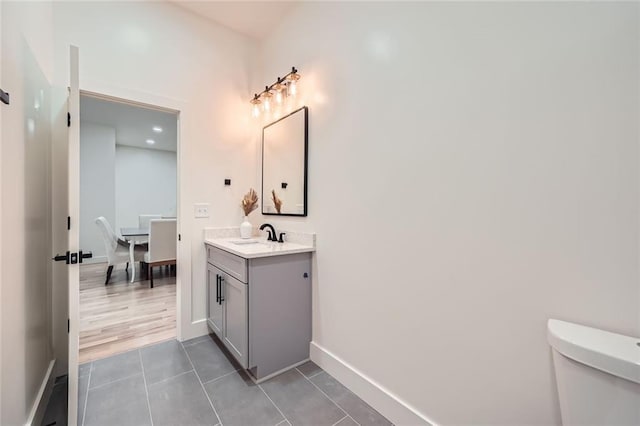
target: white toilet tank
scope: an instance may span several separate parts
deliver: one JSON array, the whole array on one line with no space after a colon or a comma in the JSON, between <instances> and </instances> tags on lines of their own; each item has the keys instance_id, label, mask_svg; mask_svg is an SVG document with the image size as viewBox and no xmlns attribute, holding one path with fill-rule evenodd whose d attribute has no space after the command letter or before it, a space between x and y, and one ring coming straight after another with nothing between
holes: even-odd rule
<instances>
[{"instance_id":1,"label":"white toilet tank","mask_svg":"<svg viewBox=\"0 0 640 426\"><path fill-rule=\"evenodd\" d=\"M548 323L548 342L552 347L553 357L563 425L631 425L640 426L640 339L608 332L567 322L551 319Z\"/></svg>"}]
</instances>

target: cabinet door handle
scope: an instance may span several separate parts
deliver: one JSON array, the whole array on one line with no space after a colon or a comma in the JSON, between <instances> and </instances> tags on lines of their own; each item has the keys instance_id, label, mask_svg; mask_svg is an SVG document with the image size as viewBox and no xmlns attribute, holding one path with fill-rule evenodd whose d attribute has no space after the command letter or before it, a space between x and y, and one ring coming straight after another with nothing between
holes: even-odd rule
<instances>
[{"instance_id":1,"label":"cabinet door handle","mask_svg":"<svg viewBox=\"0 0 640 426\"><path fill-rule=\"evenodd\" d=\"M220 278L220 304L221 306L223 301L224 303L225 299L223 297L223 286L222 284L224 280L224 278L222 275Z\"/></svg>"},{"instance_id":2,"label":"cabinet door handle","mask_svg":"<svg viewBox=\"0 0 640 426\"><path fill-rule=\"evenodd\" d=\"M220 299L220 277L217 273L216 275L216 303L219 303Z\"/></svg>"}]
</instances>

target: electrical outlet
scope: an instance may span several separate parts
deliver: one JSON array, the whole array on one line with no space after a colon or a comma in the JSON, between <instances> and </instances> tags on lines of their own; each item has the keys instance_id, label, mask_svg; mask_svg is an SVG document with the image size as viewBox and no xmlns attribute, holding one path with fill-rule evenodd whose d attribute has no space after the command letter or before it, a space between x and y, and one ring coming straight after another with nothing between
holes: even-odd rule
<instances>
[{"instance_id":1,"label":"electrical outlet","mask_svg":"<svg viewBox=\"0 0 640 426\"><path fill-rule=\"evenodd\" d=\"M207 203L198 203L200 204L195 204L195 218L208 218L209 216L209 204Z\"/></svg>"}]
</instances>

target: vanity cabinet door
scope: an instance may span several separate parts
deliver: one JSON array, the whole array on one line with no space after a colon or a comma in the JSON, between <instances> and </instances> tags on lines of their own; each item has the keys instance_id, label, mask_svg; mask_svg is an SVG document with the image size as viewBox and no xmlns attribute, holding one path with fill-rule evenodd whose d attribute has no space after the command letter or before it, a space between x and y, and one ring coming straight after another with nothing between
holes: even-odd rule
<instances>
[{"instance_id":1,"label":"vanity cabinet door","mask_svg":"<svg viewBox=\"0 0 640 426\"><path fill-rule=\"evenodd\" d=\"M248 368L248 302L247 285L241 282L227 274L225 274L222 281L224 305L224 336L223 341L225 345L232 353L244 368Z\"/></svg>"},{"instance_id":2,"label":"vanity cabinet door","mask_svg":"<svg viewBox=\"0 0 640 426\"><path fill-rule=\"evenodd\" d=\"M207 302L207 321L212 331L221 339L223 338L222 329L223 331L223 304L218 300L222 290L220 280L223 272L207 262Z\"/></svg>"}]
</instances>

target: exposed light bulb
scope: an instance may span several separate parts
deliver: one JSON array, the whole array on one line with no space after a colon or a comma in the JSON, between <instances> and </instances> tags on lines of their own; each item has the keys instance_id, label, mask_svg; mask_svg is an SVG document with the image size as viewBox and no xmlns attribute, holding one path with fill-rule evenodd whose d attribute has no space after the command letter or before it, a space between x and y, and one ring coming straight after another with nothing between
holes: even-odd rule
<instances>
[{"instance_id":1,"label":"exposed light bulb","mask_svg":"<svg viewBox=\"0 0 640 426\"><path fill-rule=\"evenodd\" d=\"M297 95L297 83L294 81L290 81L289 84L288 88L288 92L289 96L294 97Z\"/></svg>"},{"instance_id":2,"label":"exposed light bulb","mask_svg":"<svg viewBox=\"0 0 640 426\"><path fill-rule=\"evenodd\" d=\"M288 82L288 95L292 97L293 97L297 96L298 92L297 82L300 78L300 74L298 74L296 69L293 67L291 72L287 78Z\"/></svg>"},{"instance_id":3,"label":"exposed light bulb","mask_svg":"<svg viewBox=\"0 0 640 426\"><path fill-rule=\"evenodd\" d=\"M282 105L284 99L284 95L283 93L285 86L281 83L282 81L279 77L277 81L273 88L275 92L275 101L277 105Z\"/></svg>"},{"instance_id":4,"label":"exposed light bulb","mask_svg":"<svg viewBox=\"0 0 640 426\"><path fill-rule=\"evenodd\" d=\"M257 119L260 115L260 106L261 102L257 94L255 94L253 99L249 102L252 104L252 116Z\"/></svg>"},{"instance_id":5,"label":"exposed light bulb","mask_svg":"<svg viewBox=\"0 0 640 426\"><path fill-rule=\"evenodd\" d=\"M262 95L263 99L263 109L265 113L269 113L271 111L272 103L271 99L273 95L270 91L268 85L266 88L265 86L265 91Z\"/></svg>"},{"instance_id":6,"label":"exposed light bulb","mask_svg":"<svg viewBox=\"0 0 640 426\"><path fill-rule=\"evenodd\" d=\"M154 126L152 129L154 132L158 133L162 133L163 131L162 127L158 126Z\"/></svg>"}]
</instances>

